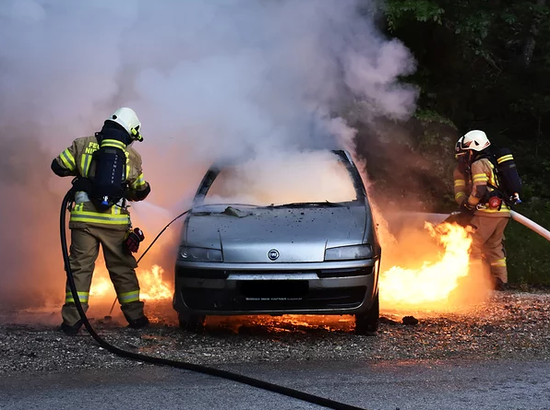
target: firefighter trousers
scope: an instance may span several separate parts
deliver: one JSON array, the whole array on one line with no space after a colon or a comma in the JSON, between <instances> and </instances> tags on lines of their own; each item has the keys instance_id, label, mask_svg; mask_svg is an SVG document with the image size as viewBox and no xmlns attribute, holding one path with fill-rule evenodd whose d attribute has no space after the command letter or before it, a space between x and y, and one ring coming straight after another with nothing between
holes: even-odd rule
<instances>
[{"instance_id":1,"label":"firefighter trousers","mask_svg":"<svg viewBox=\"0 0 550 410\"><path fill-rule=\"evenodd\" d=\"M113 284L123 313L128 321L139 319L144 316L143 308L145 304L139 300L139 283L135 271L137 264L134 256L123 249L123 243L126 234L126 230L100 226L86 223L85 227L71 228L71 240L69 260L79 298L84 310L87 311L91 282L96 260L99 254L99 247L101 243L106 266ZM66 325L73 326L79 322L80 316L76 308L72 294L67 282L65 303L62 308L63 321Z\"/></svg>"},{"instance_id":2,"label":"firefighter trousers","mask_svg":"<svg viewBox=\"0 0 550 410\"><path fill-rule=\"evenodd\" d=\"M484 258L489 265L491 274L494 279L500 279L506 284L508 280L505 251L504 246L504 231L510 218L504 217L488 217L475 215L470 222L476 229L472 236L472 244L470 257L472 264L481 264Z\"/></svg>"}]
</instances>

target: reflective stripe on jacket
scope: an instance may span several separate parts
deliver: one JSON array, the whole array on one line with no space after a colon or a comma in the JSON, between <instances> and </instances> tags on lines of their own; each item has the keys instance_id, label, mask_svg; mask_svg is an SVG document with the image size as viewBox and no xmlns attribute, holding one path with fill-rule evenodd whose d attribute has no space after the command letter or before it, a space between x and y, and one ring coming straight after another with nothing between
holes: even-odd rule
<instances>
[{"instance_id":1,"label":"reflective stripe on jacket","mask_svg":"<svg viewBox=\"0 0 550 410\"><path fill-rule=\"evenodd\" d=\"M100 146L95 136L76 138L70 147L66 148L55 160L63 168L69 171L69 175L94 179L95 171L95 162L93 156ZM99 212L90 201L75 204L71 212L69 228L74 228L87 223L106 225L125 230L130 222L129 212L124 208L116 205L104 212ZM125 152L126 156L125 177L130 191L143 191L148 188L148 184L144 178L141 157L132 147L126 147ZM123 144L115 140L104 140L109 144L118 148L123 148Z\"/></svg>"},{"instance_id":2,"label":"reflective stripe on jacket","mask_svg":"<svg viewBox=\"0 0 550 410\"><path fill-rule=\"evenodd\" d=\"M453 172L454 184L454 196L455 200L459 205L463 203L468 197L470 190L470 184L466 175L464 174L456 167Z\"/></svg>"},{"instance_id":3,"label":"reflective stripe on jacket","mask_svg":"<svg viewBox=\"0 0 550 410\"><path fill-rule=\"evenodd\" d=\"M510 208L503 202L499 209L491 209L487 203L479 203L482 197L480 193L486 191L488 194L496 189L492 187L498 186L498 180L494 168L494 166L488 158L482 158L471 163L471 190L467 201L472 205L479 205L474 215L497 217L510 217Z\"/></svg>"},{"instance_id":4,"label":"reflective stripe on jacket","mask_svg":"<svg viewBox=\"0 0 550 410\"><path fill-rule=\"evenodd\" d=\"M110 225L122 225L125 227L130 224L130 217L127 210L117 205L113 205L110 209L104 212L98 212L92 202L83 202L85 203L75 204L71 211L70 220L70 226L74 226L74 223L90 223Z\"/></svg>"}]
</instances>

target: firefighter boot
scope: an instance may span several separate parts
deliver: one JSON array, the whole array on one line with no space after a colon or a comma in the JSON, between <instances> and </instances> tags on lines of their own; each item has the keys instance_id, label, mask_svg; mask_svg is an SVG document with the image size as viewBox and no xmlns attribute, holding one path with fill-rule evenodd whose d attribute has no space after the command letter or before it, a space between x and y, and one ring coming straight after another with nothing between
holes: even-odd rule
<instances>
[{"instance_id":1,"label":"firefighter boot","mask_svg":"<svg viewBox=\"0 0 550 410\"><path fill-rule=\"evenodd\" d=\"M73 326L69 325L64 322L61 325L60 330L61 330L66 334L64 335L73 336L77 335L82 325L82 321L78 321Z\"/></svg>"},{"instance_id":2,"label":"firefighter boot","mask_svg":"<svg viewBox=\"0 0 550 410\"><path fill-rule=\"evenodd\" d=\"M145 316L140 317L140 318L133 320L127 318L129 325L129 327L136 329L138 329L146 327L149 325L149 321L147 317Z\"/></svg>"},{"instance_id":3,"label":"firefighter boot","mask_svg":"<svg viewBox=\"0 0 550 410\"><path fill-rule=\"evenodd\" d=\"M494 283L494 289L497 291L504 291L509 290L509 285L503 281L499 278L495 278Z\"/></svg>"}]
</instances>

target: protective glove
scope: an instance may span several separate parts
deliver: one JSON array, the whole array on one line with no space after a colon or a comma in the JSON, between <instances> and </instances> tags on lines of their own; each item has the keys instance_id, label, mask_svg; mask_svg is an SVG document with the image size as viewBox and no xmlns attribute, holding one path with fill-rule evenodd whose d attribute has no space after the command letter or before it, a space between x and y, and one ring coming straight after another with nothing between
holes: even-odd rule
<instances>
[{"instance_id":1,"label":"protective glove","mask_svg":"<svg viewBox=\"0 0 550 410\"><path fill-rule=\"evenodd\" d=\"M129 253L134 253L138 251L140 242L144 240L144 234L141 229L136 227L133 231L129 231L124 241L124 245L126 249Z\"/></svg>"},{"instance_id":2,"label":"protective glove","mask_svg":"<svg viewBox=\"0 0 550 410\"><path fill-rule=\"evenodd\" d=\"M472 214L474 213L476 209L474 205L468 204L470 203L466 200L467 201L462 202L460 206L460 212L468 214Z\"/></svg>"}]
</instances>

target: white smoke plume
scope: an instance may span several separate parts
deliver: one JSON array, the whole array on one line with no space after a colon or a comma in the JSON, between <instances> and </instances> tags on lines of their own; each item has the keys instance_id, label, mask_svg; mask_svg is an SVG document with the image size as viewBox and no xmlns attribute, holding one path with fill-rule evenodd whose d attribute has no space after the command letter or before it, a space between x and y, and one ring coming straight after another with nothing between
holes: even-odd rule
<instances>
[{"instance_id":1,"label":"white smoke plume","mask_svg":"<svg viewBox=\"0 0 550 410\"><path fill-rule=\"evenodd\" d=\"M49 170L50 161L77 137L89 135L101 128L104 119L120 106L134 107L141 120L144 142L136 146L143 158L145 175L152 185L149 208L134 207L138 214L160 207L176 215L183 201L192 194L208 163L219 156L268 157L273 151L342 147L353 150L355 131L337 114L353 106L362 106L363 121L374 117L405 118L413 112L417 91L399 82L399 76L412 73L415 64L409 52L399 41L382 37L367 11L371 2L355 0L124 0L3 0L0 4L0 148L0 191L2 195L0 250L0 300L31 304L40 302L48 295L63 296L64 277L58 240L58 207L70 180L55 177ZM164 219L152 228L161 229Z\"/></svg>"}]
</instances>

